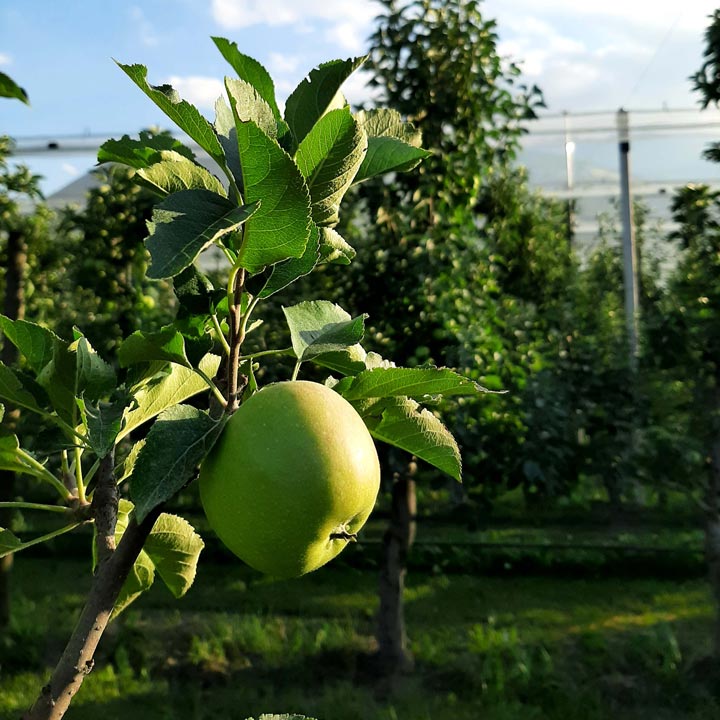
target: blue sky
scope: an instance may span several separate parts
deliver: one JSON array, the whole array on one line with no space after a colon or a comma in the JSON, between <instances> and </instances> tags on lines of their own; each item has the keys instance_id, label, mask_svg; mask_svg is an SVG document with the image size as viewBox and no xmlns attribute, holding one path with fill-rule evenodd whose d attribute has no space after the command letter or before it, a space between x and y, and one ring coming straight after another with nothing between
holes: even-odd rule
<instances>
[{"instance_id":1,"label":"blue sky","mask_svg":"<svg viewBox=\"0 0 720 720\"><path fill-rule=\"evenodd\" d=\"M363 54L378 6L371 0L138 0L134 2L83 0L1 0L0 5L0 68L29 91L31 108L6 100L0 107L0 132L16 137L78 135L88 133L115 136L165 122L161 113L111 61L147 64L151 83L171 82L184 97L209 113L228 68L210 40L212 34L235 40L242 51L259 59L276 79L279 97L283 98L311 67L327 59ZM526 79L543 87L550 112L629 108L689 107L697 103L686 78L700 66L704 28L717 0L501 0L487 0L481 5L486 16L497 18L501 52L523 62ZM92 164L92 157L26 157L24 162L47 176L46 192L59 187ZM363 98L362 76L350 80L347 94L352 101Z\"/></svg>"}]
</instances>

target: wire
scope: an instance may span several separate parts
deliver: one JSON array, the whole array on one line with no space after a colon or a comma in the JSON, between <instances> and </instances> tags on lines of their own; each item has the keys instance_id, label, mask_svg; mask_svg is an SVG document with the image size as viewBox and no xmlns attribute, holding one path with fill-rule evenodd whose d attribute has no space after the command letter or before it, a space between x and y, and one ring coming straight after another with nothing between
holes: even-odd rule
<instances>
[{"instance_id":1,"label":"wire","mask_svg":"<svg viewBox=\"0 0 720 720\"><path fill-rule=\"evenodd\" d=\"M662 50L672 35L679 22L686 12L686 8L683 8L677 16L662 38L655 51L650 59L641 72L636 82L630 92L627 99L630 100L638 89L645 76L656 60Z\"/></svg>"}]
</instances>

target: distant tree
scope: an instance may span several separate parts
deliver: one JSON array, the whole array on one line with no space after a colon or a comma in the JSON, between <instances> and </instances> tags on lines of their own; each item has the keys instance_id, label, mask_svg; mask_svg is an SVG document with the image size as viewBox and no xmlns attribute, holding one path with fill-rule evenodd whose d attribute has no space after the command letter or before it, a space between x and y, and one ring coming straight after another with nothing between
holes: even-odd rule
<instances>
[{"instance_id":1,"label":"distant tree","mask_svg":"<svg viewBox=\"0 0 720 720\"><path fill-rule=\"evenodd\" d=\"M693 89L699 93L701 104L703 108L720 103L720 9L716 9L710 17L711 21L705 31L705 47L703 55L704 61L701 67L690 79L693 84ZM714 142L707 147L704 153L706 158L715 162L720 162L720 142Z\"/></svg>"},{"instance_id":2,"label":"distant tree","mask_svg":"<svg viewBox=\"0 0 720 720\"><path fill-rule=\"evenodd\" d=\"M41 205L33 209L35 201L41 198L39 177L34 175L24 166L10 167L8 160L12 140L0 135L0 249L2 253L3 281L3 314L12 318L23 318L25 310L25 287L27 279L27 246L46 231L48 214ZM14 557L10 554L0 559L0 629L6 626L10 618L10 574ZM29 105L27 93L6 74L0 72L0 97L14 98ZM15 473L3 469L0 473L0 502L13 499ZM0 352L0 361L13 366L17 360L17 352L10 343L5 343ZM16 410L5 415L5 426L11 429L18 423L19 415ZM0 509L0 527L10 527L13 513ZM23 210L21 202L29 203L29 208Z\"/></svg>"},{"instance_id":3,"label":"distant tree","mask_svg":"<svg viewBox=\"0 0 720 720\"><path fill-rule=\"evenodd\" d=\"M656 389L668 398L666 423L673 423L667 448L675 458L674 466L679 467L678 480L688 491L699 496L705 519L705 546L711 586L717 609L713 650L715 663L720 662L720 325L720 194L704 185L689 185L679 190L673 199L672 210L677 229L670 237L679 244L679 261L669 280L662 318L649 326L648 343L657 374L665 382ZM715 10L705 33L704 65L690 78L700 96L703 107L720 104L720 10ZM712 143L705 152L706 157L716 162L720 161L720 143Z\"/></svg>"},{"instance_id":4,"label":"distant tree","mask_svg":"<svg viewBox=\"0 0 720 720\"><path fill-rule=\"evenodd\" d=\"M705 515L706 554L710 581L718 609L714 638L714 656L720 661L720 331L717 320L720 314L720 196L705 186L689 186L676 193L672 207L674 220L679 224L675 236L682 248L676 270L671 274L662 320L650 328L650 345L658 376L663 382L657 386L657 393L663 393L668 410L664 425L672 427L672 436L666 450L671 450L675 460L671 466L679 470L675 483L697 496Z\"/></svg>"},{"instance_id":5,"label":"distant tree","mask_svg":"<svg viewBox=\"0 0 720 720\"><path fill-rule=\"evenodd\" d=\"M519 67L498 53L495 22L484 17L477 2L462 0L422 0L418 2L382 1L383 10L370 40L372 49L367 66L380 103L394 108L422 132L422 144L433 153L413 176L398 176L390 181L360 185L353 219L342 231L357 249L357 256L344 274L327 269L327 284L346 307L369 310L367 345L408 365L436 364L457 366L480 382L517 392L537 358L530 348L545 331L526 332L525 322L536 318L535 304L560 293L572 266L562 208L530 194L523 174L512 169L526 124L543 101L539 89L521 84ZM402 599L407 555L414 533L416 464L397 460L389 478L391 517L384 539L384 564L381 573L378 640L380 665L391 673L411 664L404 624ZM453 430L458 434L466 461L465 476L472 484L478 458L501 452L485 440L505 431L516 436L524 429L513 410L499 410L500 396L454 406ZM526 346L514 332L532 335Z\"/></svg>"},{"instance_id":6,"label":"distant tree","mask_svg":"<svg viewBox=\"0 0 720 720\"><path fill-rule=\"evenodd\" d=\"M173 318L175 300L169 283L152 283L145 277L148 255L144 242L155 199L151 192L133 181L134 170L123 166L108 166L94 171L99 182L87 192L83 205L67 207L61 214L54 243L46 246L44 253L35 260L37 266L33 273L37 290L32 309L33 318L51 325L61 336L70 334L73 326L92 321L88 339L107 356L112 356L122 338L139 329L154 329Z\"/></svg>"}]
</instances>

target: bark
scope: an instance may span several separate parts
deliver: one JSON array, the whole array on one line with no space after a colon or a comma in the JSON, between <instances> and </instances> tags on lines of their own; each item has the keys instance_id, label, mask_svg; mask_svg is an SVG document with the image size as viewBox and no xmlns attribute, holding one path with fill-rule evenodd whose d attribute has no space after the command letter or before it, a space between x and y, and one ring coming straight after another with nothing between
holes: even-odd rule
<instances>
[{"instance_id":1,"label":"bark","mask_svg":"<svg viewBox=\"0 0 720 720\"><path fill-rule=\"evenodd\" d=\"M7 245L7 264L5 270L5 295L3 301L3 314L12 319L23 319L25 314L25 283L27 260L27 249L23 234L15 231L8 234ZM13 559L13 555L7 555L0 560L0 630L6 628L11 617L10 581ZM15 473L0 470L0 501L9 501L14 500ZM17 350L13 344L6 341L3 346L0 358L5 365L13 365L17 359ZM13 433L19 417L17 410L6 412L3 425L9 431ZM4 509L0 514L0 527L9 528L12 523L12 512Z\"/></svg>"},{"instance_id":2,"label":"bark","mask_svg":"<svg viewBox=\"0 0 720 720\"><path fill-rule=\"evenodd\" d=\"M404 473L398 473L393 477L391 512L390 521L383 538L383 553L379 584L379 595L380 601L376 639L378 644L377 661L379 670L385 675L391 675L411 669L413 664L412 654L409 649L404 617L403 590L404 592L408 553L415 537L416 523L416 498L414 477L417 465L412 461Z\"/></svg>"},{"instance_id":3,"label":"bark","mask_svg":"<svg viewBox=\"0 0 720 720\"><path fill-rule=\"evenodd\" d=\"M85 678L92 670L94 663L93 656L102 635L108 623L118 595L160 512L159 507L138 524L133 517L116 550L98 568L84 608L71 637L53 673L49 683L44 687L32 708L23 716L23 720L58 720L63 717Z\"/></svg>"},{"instance_id":4,"label":"bark","mask_svg":"<svg viewBox=\"0 0 720 720\"><path fill-rule=\"evenodd\" d=\"M711 446L708 490L706 502L705 546L710 586L716 605L716 612L715 625L713 633L713 655L716 660L720 662L720 437L715 436ZM716 390L716 399L720 401L720 392Z\"/></svg>"}]
</instances>

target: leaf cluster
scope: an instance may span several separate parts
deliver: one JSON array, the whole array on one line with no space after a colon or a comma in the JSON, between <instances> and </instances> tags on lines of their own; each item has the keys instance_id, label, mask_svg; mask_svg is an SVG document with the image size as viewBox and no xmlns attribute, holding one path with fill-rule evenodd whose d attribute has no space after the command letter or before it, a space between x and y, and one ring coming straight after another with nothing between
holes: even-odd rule
<instances>
[{"instance_id":1,"label":"leaf cluster","mask_svg":"<svg viewBox=\"0 0 720 720\"><path fill-rule=\"evenodd\" d=\"M355 406L375 438L412 453L459 480L462 467L457 443L430 407L441 397L476 395L484 389L453 371L438 367L402 368L363 348L365 314L350 315L335 304L320 299L283 307L291 345L243 354L244 338L259 326L252 316L257 306L318 267L332 263L347 266L356 252L338 232L341 202L351 186L384 173L410 170L426 157L417 132L393 110L352 113L339 88L364 58L332 61L312 70L291 94L281 115L268 71L224 38L213 40L236 74L225 79L226 98L219 98L212 123L168 86L150 86L144 66L119 64L123 71L213 162L219 176L207 168L191 148L166 133L141 132L139 137L107 141L99 151L99 161L128 166L128 178L159 198L147 222L148 267L134 242L103 214L130 189L97 189L84 216L66 214L65 221L99 244L97 259L90 253L82 262L114 267L110 280L120 287L123 273L173 282L175 320L157 329L124 327L114 363L107 363L77 327L69 341L38 323L0 318L4 340L16 346L22 359L19 369L0 364L0 399L54 424L63 438L52 465L23 448L15 435L4 436L0 456L5 468L38 478L56 490L61 504L26 507L61 514L66 522L53 536L95 518L94 499L105 465L111 463L113 480L130 492L120 505L116 537L122 536L131 513L140 524L191 481L237 403L259 389L256 374L265 358L294 360L293 379L307 362L323 370L327 383ZM177 596L189 588L202 543L183 520L161 514L123 589L116 613L149 586L157 573ZM209 250L226 260L227 277L212 280L200 270L201 254ZM4 552L16 551L47 538L22 541L3 529ZM139 223L143 212L117 218L118 225ZM195 397L209 391L209 400Z\"/></svg>"}]
</instances>

